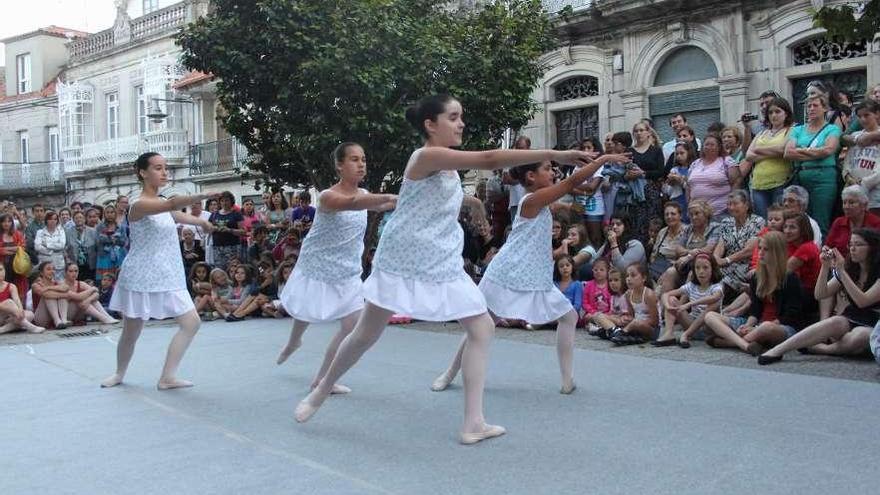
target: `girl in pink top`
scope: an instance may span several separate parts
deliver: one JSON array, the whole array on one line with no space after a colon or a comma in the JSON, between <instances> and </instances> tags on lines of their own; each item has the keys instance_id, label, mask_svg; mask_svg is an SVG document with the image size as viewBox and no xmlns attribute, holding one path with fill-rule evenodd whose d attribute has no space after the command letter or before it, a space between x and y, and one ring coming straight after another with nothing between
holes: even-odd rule
<instances>
[{"instance_id":1,"label":"girl in pink top","mask_svg":"<svg viewBox=\"0 0 880 495\"><path fill-rule=\"evenodd\" d=\"M611 306L611 294L608 283L608 275L609 265L606 259L597 259L592 265L593 280L588 281L584 286L582 301L582 309L580 326L584 326L592 320L593 315L598 314L609 313Z\"/></svg>"}]
</instances>

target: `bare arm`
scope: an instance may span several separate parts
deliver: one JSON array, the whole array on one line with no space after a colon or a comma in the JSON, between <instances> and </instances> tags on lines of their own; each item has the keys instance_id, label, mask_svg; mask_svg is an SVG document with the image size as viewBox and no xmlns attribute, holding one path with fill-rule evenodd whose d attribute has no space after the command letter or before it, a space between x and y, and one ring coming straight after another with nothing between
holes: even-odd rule
<instances>
[{"instance_id":1,"label":"bare arm","mask_svg":"<svg viewBox=\"0 0 880 495\"><path fill-rule=\"evenodd\" d=\"M880 281L876 281L867 291L862 291L850 277L846 270L839 269L837 277L852 301L857 307L864 308L877 303L880 299Z\"/></svg>"},{"instance_id":2,"label":"bare arm","mask_svg":"<svg viewBox=\"0 0 880 495\"><path fill-rule=\"evenodd\" d=\"M521 215L526 218L534 218L542 208L554 202L594 175L600 166L610 161L624 161L629 159L622 155L604 155L579 168L571 175L563 180L549 187L543 188L529 195L523 203Z\"/></svg>"},{"instance_id":3,"label":"bare arm","mask_svg":"<svg viewBox=\"0 0 880 495\"><path fill-rule=\"evenodd\" d=\"M329 189L324 191L320 195L320 208L335 211L366 210L376 210L388 203L396 201L397 196L392 194L375 194L358 191L353 194L347 194Z\"/></svg>"},{"instance_id":4,"label":"bare arm","mask_svg":"<svg viewBox=\"0 0 880 495\"><path fill-rule=\"evenodd\" d=\"M129 212L129 219L132 221L137 221L146 216L166 212L178 211L195 203L217 196L216 192L184 196L177 196L167 200L160 198L144 198L140 199L131 205Z\"/></svg>"},{"instance_id":5,"label":"bare arm","mask_svg":"<svg viewBox=\"0 0 880 495\"><path fill-rule=\"evenodd\" d=\"M172 210L171 212L172 216L176 223L197 226L203 229L207 233L211 233L214 229L214 225L202 218L191 215L177 210Z\"/></svg>"},{"instance_id":6,"label":"bare arm","mask_svg":"<svg viewBox=\"0 0 880 495\"><path fill-rule=\"evenodd\" d=\"M572 150L566 151L542 150L493 150L476 152L468 151L462 151L436 146L422 148L415 161L404 174L414 180L422 179L438 171L445 170L490 170L546 161L555 161L563 164L580 165L588 162L592 158L589 153Z\"/></svg>"}]
</instances>

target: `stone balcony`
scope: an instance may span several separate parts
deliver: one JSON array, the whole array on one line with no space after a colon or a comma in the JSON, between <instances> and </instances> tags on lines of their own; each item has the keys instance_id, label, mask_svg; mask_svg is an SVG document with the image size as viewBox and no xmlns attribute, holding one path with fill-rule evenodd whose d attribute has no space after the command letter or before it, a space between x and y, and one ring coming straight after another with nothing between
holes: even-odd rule
<instances>
[{"instance_id":1,"label":"stone balcony","mask_svg":"<svg viewBox=\"0 0 880 495\"><path fill-rule=\"evenodd\" d=\"M0 164L0 194L7 195L26 192L31 194L40 193L63 192L65 188L64 170L61 161L56 162L13 164Z\"/></svg>"},{"instance_id":2,"label":"stone balcony","mask_svg":"<svg viewBox=\"0 0 880 495\"><path fill-rule=\"evenodd\" d=\"M207 0L186 0L147 14L132 20L126 16L117 17L114 27L99 32L84 38L73 40L67 45L71 64L76 64L90 59L97 58L113 53L118 49L122 49L139 44L151 39L174 34L182 27L207 12Z\"/></svg>"},{"instance_id":3,"label":"stone balcony","mask_svg":"<svg viewBox=\"0 0 880 495\"><path fill-rule=\"evenodd\" d=\"M64 149L64 173L75 175L85 174L98 170L111 168L121 165L130 166L138 156L145 152L156 152L161 154L171 163L176 162L181 163L187 158L189 146L187 130L161 130L138 135L127 136L116 139L83 144L83 147Z\"/></svg>"}]
</instances>

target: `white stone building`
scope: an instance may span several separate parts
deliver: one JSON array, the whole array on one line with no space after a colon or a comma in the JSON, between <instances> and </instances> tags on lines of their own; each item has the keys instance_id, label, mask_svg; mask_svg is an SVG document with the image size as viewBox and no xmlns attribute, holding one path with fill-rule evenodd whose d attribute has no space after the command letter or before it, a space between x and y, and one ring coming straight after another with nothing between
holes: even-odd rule
<instances>
[{"instance_id":1,"label":"white stone building","mask_svg":"<svg viewBox=\"0 0 880 495\"><path fill-rule=\"evenodd\" d=\"M672 138L667 119L675 113L684 112L699 136L711 122L735 123L745 111L758 112L758 97L764 90L773 90L793 103L796 114L800 114L806 84L813 79L830 79L860 101L868 83L880 82L880 43L876 38L865 43L837 44L824 39L823 30L813 27L810 0L544 0L548 10L556 11L569 4L575 12L559 30L568 43L543 58L549 68L533 94L540 110L521 133L530 136L535 147L568 146L587 136L602 136L609 131L628 131L641 117L651 117L663 139ZM825 0L826 6L845 2Z\"/></svg>"}]
</instances>

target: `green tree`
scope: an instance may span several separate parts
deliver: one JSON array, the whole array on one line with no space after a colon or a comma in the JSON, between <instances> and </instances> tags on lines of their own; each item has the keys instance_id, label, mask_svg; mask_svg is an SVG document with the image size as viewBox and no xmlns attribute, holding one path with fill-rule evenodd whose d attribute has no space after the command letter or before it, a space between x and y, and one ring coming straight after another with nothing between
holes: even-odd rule
<instances>
[{"instance_id":1,"label":"green tree","mask_svg":"<svg viewBox=\"0 0 880 495\"><path fill-rule=\"evenodd\" d=\"M820 27L827 30L827 34L830 38L849 41L872 40L874 36L880 29L880 0L864 0L854 4L850 3L836 6L824 6L817 10L811 10L815 27Z\"/></svg>"},{"instance_id":2,"label":"green tree","mask_svg":"<svg viewBox=\"0 0 880 495\"><path fill-rule=\"evenodd\" d=\"M399 184L407 158L420 139L405 121L404 108L431 92L449 92L462 102L468 127L463 148L482 149L498 145L505 128L521 128L535 112L531 95L544 69L537 60L555 46L554 26L539 0L514 0L489 3L478 10L453 10L434 0L365 0L329 1L299 0L215 0L211 13L186 27L176 39L183 49L184 65L217 76L217 97L225 110L221 124L256 156L248 166L265 174L274 183L328 185L335 180L329 154L340 141L357 141L365 147L369 165L368 186L375 190L382 184L394 191Z\"/></svg>"}]
</instances>

